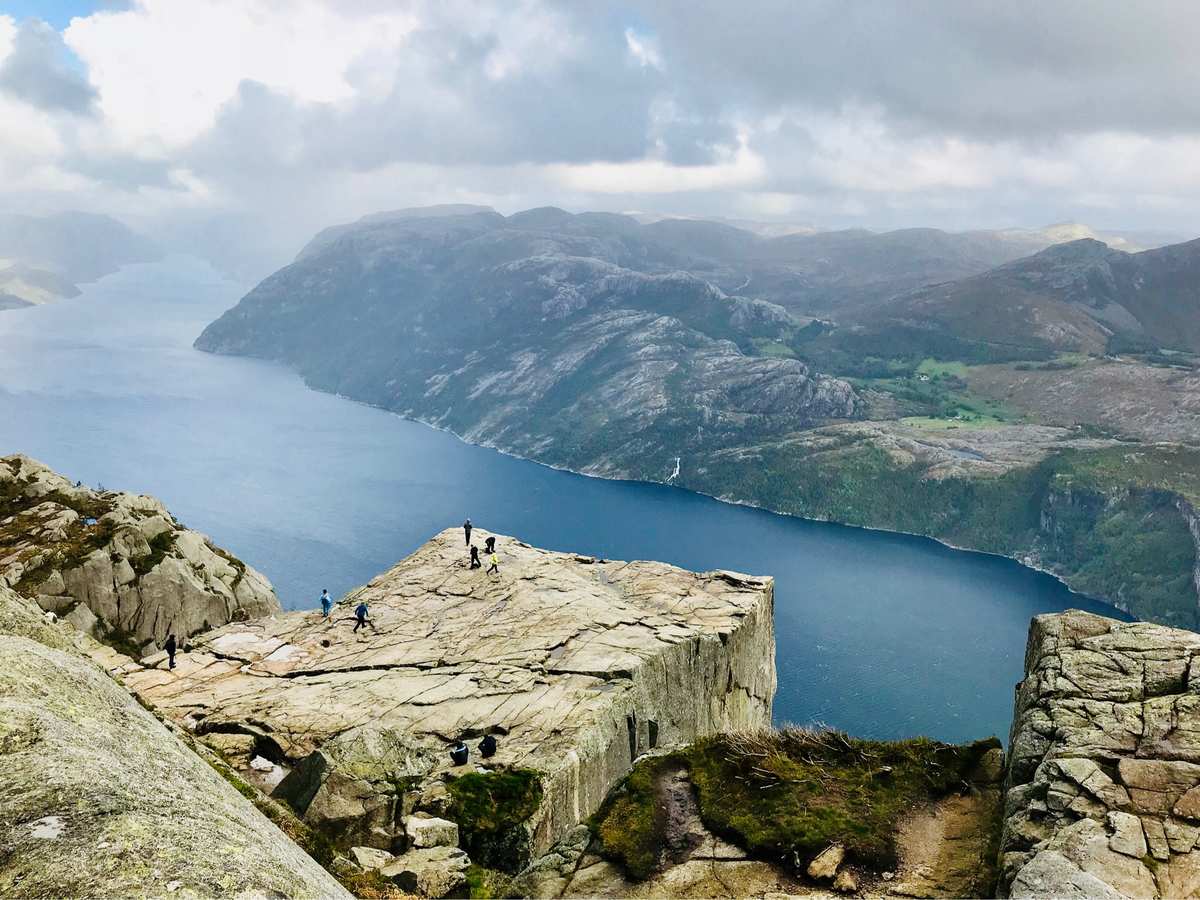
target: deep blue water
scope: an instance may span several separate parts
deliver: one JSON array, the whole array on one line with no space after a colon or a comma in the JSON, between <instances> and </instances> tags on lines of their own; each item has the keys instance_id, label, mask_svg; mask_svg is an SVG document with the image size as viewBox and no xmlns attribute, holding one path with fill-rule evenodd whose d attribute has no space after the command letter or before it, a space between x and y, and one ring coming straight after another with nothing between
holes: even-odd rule
<instances>
[{"instance_id":1,"label":"deep blue water","mask_svg":"<svg viewBox=\"0 0 1200 900\"><path fill-rule=\"evenodd\" d=\"M470 516L477 524L542 546L615 558L655 558L695 569L725 568L775 576L779 685L775 710L778 722L823 722L869 738L925 734L954 741L1008 733L1014 684L1021 674L1029 617L1074 606L1120 616L1114 609L1071 593L1055 580L1004 559L952 550L925 539L810 522L731 505L665 486L596 480L553 470L474 446L394 415L306 389L296 374L272 364L213 356L190 349L197 333L244 292L200 262L176 258L160 264L132 267L85 288L83 296L51 306L0 313L0 453L23 451L86 483L156 494L185 524L203 531L268 575L287 608L312 606L324 586L337 596L388 567L441 529Z\"/></svg>"}]
</instances>

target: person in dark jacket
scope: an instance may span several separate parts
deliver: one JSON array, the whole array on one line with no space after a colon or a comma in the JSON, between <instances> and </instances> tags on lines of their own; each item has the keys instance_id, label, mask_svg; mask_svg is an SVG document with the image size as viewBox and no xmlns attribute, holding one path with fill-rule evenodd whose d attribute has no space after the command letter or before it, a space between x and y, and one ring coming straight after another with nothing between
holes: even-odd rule
<instances>
[{"instance_id":1,"label":"person in dark jacket","mask_svg":"<svg viewBox=\"0 0 1200 900\"><path fill-rule=\"evenodd\" d=\"M490 554L494 553L495 547L495 536L488 536L485 541L485 553Z\"/></svg>"},{"instance_id":2,"label":"person in dark jacket","mask_svg":"<svg viewBox=\"0 0 1200 900\"><path fill-rule=\"evenodd\" d=\"M482 566L477 546L472 544L470 547L470 569L476 569Z\"/></svg>"},{"instance_id":3,"label":"person in dark jacket","mask_svg":"<svg viewBox=\"0 0 1200 900\"><path fill-rule=\"evenodd\" d=\"M468 517L463 524L466 545L470 546L471 540L471 535L473 527L471 521Z\"/></svg>"},{"instance_id":4,"label":"person in dark jacket","mask_svg":"<svg viewBox=\"0 0 1200 900\"><path fill-rule=\"evenodd\" d=\"M368 606L366 602L362 600L355 610L356 623L352 632L357 632L359 628L369 623L374 631L376 626L368 618Z\"/></svg>"},{"instance_id":5,"label":"person in dark jacket","mask_svg":"<svg viewBox=\"0 0 1200 900\"><path fill-rule=\"evenodd\" d=\"M177 649L177 644L175 636L171 632L168 636L165 643L165 649L168 655L170 669L176 668L176 662L175 658Z\"/></svg>"}]
</instances>

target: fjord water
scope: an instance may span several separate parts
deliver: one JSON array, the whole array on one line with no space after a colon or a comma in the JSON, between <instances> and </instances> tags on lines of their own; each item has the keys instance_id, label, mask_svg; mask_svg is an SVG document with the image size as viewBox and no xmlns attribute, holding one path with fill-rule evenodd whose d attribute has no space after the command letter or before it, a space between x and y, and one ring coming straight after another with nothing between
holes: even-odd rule
<instances>
[{"instance_id":1,"label":"fjord water","mask_svg":"<svg viewBox=\"0 0 1200 900\"><path fill-rule=\"evenodd\" d=\"M438 531L470 516L477 525L542 546L612 558L655 558L698 570L721 568L775 576L779 685L774 712L778 722L823 722L865 737L931 736L954 741L1008 733L1014 684L1020 676L1029 617L1074 606L1120 617L1114 609L1071 593L1054 579L1000 558L951 550L930 540L805 521L723 503L670 487L596 480L550 469L478 447L391 414L307 389L294 373L270 363L208 355L190 348L201 329L245 292L196 260L177 258L127 269L84 288L83 296L51 306L0 313L0 454L22 451L87 484L156 494L187 525L205 532L269 576L287 608L314 607L322 587L338 595L392 565Z\"/></svg>"}]
</instances>

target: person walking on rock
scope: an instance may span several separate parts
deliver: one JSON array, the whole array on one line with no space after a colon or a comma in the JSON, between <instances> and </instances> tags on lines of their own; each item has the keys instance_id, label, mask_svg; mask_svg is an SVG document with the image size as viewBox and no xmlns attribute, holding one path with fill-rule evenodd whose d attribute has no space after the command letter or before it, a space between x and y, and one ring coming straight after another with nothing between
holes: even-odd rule
<instances>
[{"instance_id":1,"label":"person walking on rock","mask_svg":"<svg viewBox=\"0 0 1200 900\"><path fill-rule=\"evenodd\" d=\"M485 552L488 554L494 554L495 548L495 536L488 536L485 540Z\"/></svg>"},{"instance_id":2,"label":"person walking on rock","mask_svg":"<svg viewBox=\"0 0 1200 900\"><path fill-rule=\"evenodd\" d=\"M368 606L366 602L362 600L355 610L356 623L352 632L357 632L359 628L369 623L374 631L376 626L368 618Z\"/></svg>"},{"instance_id":3,"label":"person walking on rock","mask_svg":"<svg viewBox=\"0 0 1200 900\"><path fill-rule=\"evenodd\" d=\"M323 589L323 590L320 600L323 618L328 619L331 613L333 605L333 601L327 589Z\"/></svg>"},{"instance_id":4,"label":"person walking on rock","mask_svg":"<svg viewBox=\"0 0 1200 900\"><path fill-rule=\"evenodd\" d=\"M171 632L168 636L165 643L165 649L167 653L169 662L169 668L173 670L176 666L176 658L177 644L175 636Z\"/></svg>"},{"instance_id":5,"label":"person walking on rock","mask_svg":"<svg viewBox=\"0 0 1200 900\"><path fill-rule=\"evenodd\" d=\"M476 569L482 567L481 561L479 555L478 549L473 543L470 547L470 562L469 569Z\"/></svg>"},{"instance_id":6,"label":"person walking on rock","mask_svg":"<svg viewBox=\"0 0 1200 900\"><path fill-rule=\"evenodd\" d=\"M490 556L490 567L487 569L486 574L490 574L494 572L499 575L498 560L497 555L493 552Z\"/></svg>"},{"instance_id":7,"label":"person walking on rock","mask_svg":"<svg viewBox=\"0 0 1200 900\"><path fill-rule=\"evenodd\" d=\"M465 542L468 547L471 543L471 535L473 527L469 517L464 521L463 526L465 537Z\"/></svg>"}]
</instances>

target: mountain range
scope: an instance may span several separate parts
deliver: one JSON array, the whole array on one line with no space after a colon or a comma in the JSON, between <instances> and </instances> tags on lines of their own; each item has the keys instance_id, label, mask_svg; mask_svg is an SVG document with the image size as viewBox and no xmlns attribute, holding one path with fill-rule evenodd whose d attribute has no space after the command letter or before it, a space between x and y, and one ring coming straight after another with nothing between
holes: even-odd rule
<instances>
[{"instance_id":1,"label":"mountain range","mask_svg":"<svg viewBox=\"0 0 1200 900\"><path fill-rule=\"evenodd\" d=\"M155 243L108 216L76 212L65 212L43 217L10 213L0 214L0 310L36 305L78 295L77 283L94 281L127 264L152 261L161 258L163 252Z\"/></svg>"},{"instance_id":2,"label":"mountain range","mask_svg":"<svg viewBox=\"0 0 1200 900\"><path fill-rule=\"evenodd\" d=\"M850 231L768 237L715 221L667 219L644 223L628 216L541 208L505 217L488 208L455 206L382 213L322 231L284 268L262 282L199 336L197 348L282 361L296 368L312 386L374 404L528 458L590 474L671 482L717 496L810 517L929 534L958 545L1011 555L1056 572L1075 587L1161 621L1197 627L1200 481L1199 241L1130 253L1090 238L1052 243L1077 229L1037 232Z\"/></svg>"}]
</instances>

